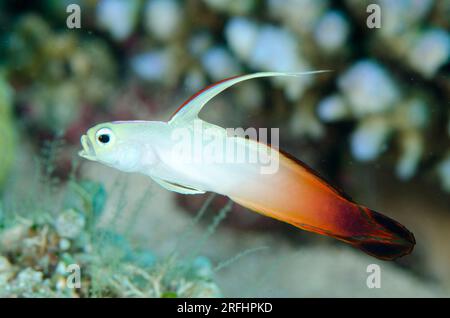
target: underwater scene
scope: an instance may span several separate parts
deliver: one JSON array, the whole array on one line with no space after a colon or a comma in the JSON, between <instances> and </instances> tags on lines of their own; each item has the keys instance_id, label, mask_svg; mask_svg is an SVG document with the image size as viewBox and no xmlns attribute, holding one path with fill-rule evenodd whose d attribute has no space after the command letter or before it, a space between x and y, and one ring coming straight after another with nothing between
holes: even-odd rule
<instances>
[{"instance_id":1,"label":"underwater scene","mask_svg":"<svg viewBox=\"0 0 450 318\"><path fill-rule=\"evenodd\" d=\"M450 297L450 0L184 0L1 0L0 5L0 298L183 298L256 297L260 298L383 297Z\"/></svg>"}]
</instances>

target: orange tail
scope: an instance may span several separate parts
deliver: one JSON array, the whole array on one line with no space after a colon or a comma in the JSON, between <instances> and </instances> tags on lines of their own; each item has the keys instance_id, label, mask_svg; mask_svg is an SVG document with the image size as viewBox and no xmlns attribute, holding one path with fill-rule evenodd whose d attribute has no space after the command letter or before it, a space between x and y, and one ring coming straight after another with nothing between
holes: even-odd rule
<instances>
[{"instance_id":1,"label":"orange tail","mask_svg":"<svg viewBox=\"0 0 450 318\"><path fill-rule=\"evenodd\" d=\"M348 243L377 258L384 260L392 260L411 253L415 244L414 236L408 229L396 221L374 211L355 203L341 192L331 186L312 170L297 160L280 153L280 164L278 172L272 175L263 175L255 176L229 198L252 210L309 231L333 237Z\"/></svg>"},{"instance_id":2,"label":"orange tail","mask_svg":"<svg viewBox=\"0 0 450 318\"><path fill-rule=\"evenodd\" d=\"M372 226L373 230L366 237L353 237L348 240L349 243L367 253L368 254L383 260L391 260L410 254L412 251L416 242L413 234L406 227L394 220L377 212L361 206L362 213L367 215L367 220Z\"/></svg>"}]
</instances>

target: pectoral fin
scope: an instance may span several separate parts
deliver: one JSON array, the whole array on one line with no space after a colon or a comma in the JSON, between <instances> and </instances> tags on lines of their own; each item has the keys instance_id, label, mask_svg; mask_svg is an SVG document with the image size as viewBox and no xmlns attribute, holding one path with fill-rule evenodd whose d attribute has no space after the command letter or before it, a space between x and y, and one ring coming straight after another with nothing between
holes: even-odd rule
<instances>
[{"instance_id":1,"label":"pectoral fin","mask_svg":"<svg viewBox=\"0 0 450 318\"><path fill-rule=\"evenodd\" d=\"M164 180L156 177L152 177L153 180L166 189L170 191L179 193L184 194L200 194L205 193L205 191L182 185Z\"/></svg>"}]
</instances>

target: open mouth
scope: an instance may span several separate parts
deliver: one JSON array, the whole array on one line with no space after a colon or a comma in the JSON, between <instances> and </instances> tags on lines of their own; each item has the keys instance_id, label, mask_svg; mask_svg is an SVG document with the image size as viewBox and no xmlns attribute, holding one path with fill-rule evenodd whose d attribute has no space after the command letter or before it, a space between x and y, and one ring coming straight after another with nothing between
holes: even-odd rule
<instances>
[{"instance_id":1,"label":"open mouth","mask_svg":"<svg viewBox=\"0 0 450 318\"><path fill-rule=\"evenodd\" d=\"M95 160L95 151L93 146L91 142L87 136L85 135L84 134L81 138L81 142L83 149L78 153L80 156L89 160Z\"/></svg>"}]
</instances>

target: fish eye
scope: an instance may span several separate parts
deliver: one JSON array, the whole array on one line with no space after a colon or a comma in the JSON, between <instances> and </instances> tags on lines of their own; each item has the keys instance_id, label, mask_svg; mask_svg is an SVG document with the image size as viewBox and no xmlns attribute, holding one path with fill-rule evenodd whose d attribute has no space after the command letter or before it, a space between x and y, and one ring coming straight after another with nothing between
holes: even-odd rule
<instances>
[{"instance_id":1,"label":"fish eye","mask_svg":"<svg viewBox=\"0 0 450 318\"><path fill-rule=\"evenodd\" d=\"M97 142L101 145L106 145L112 141L113 137L113 133L111 129L107 128L102 128L98 130L96 134L96 138Z\"/></svg>"}]
</instances>

